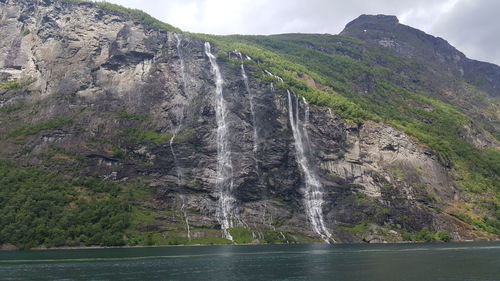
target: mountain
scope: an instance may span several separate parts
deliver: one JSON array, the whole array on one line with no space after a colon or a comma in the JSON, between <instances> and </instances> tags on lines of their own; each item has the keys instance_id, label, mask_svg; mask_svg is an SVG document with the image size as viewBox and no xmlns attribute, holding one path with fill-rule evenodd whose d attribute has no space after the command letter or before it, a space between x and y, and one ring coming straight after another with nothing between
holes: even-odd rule
<instances>
[{"instance_id":1,"label":"mountain","mask_svg":"<svg viewBox=\"0 0 500 281\"><path fill-rule=\"evenodd\" d=\"M457 80L463 79L466 82L482 90L490 97L498 97L500 94L500 67L493 64L471 60L443 39L432 36L411 27L399 24L397 17L380 15L375 16L363 15L347 24L345 30L340 35L352 37L377 45L388 48L405 58L413 60L425 64L427 71L449 75Z\"/></svg>"},{"instance_id":2,"label":"mountain","mask_svg":"<svg viewBox=\"0 0 500 281\"><path fill-rule=\"evenodd\" d=\"M368 242L492 240L500 235L498 66L470 60L445 41L398 23L397 18L389 16L362 16L347 25L341 35L289 34L266 36L216 36L183 32L140 11L102 2L39 0L0 0L0 214L0 246L25 248L62 246L329 242Z\"/></svg>"}]
</instances>

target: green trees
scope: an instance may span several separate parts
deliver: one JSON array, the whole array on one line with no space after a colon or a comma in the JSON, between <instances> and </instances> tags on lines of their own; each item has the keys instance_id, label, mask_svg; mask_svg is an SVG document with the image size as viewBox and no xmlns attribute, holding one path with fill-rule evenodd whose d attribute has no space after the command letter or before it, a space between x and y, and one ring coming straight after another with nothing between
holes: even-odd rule
<instances>
[{"instance_id":1,"label":"green trees","mask_svg":"<svg viewBox=\"0 0 500 281\"><path fill-rule=\"evenodd\" d=\"M20 248L30 248L38 246L50 247L68 245L76 246L85 245L101 245L106 246L123 245L123 230L128 227L130 218L130 207L117 198L119 187L93 179L84 179L76 181L66 181L56 176L37 169L15 167L13 163L0 159L0 244L8 243L13 244Z\"/></svg>"},{"instance_id":2,"label":"green trees","mask_svg":"<svg viewBox=\"0 0 500 281\"><path fill-rule=\"evenodd\" d=\"M450 242L452 239L451 235L446 231L442 230L437 232L438 233L432 233L429 229L428 227L423 227L419 232L415 233L403 233L402 238L406 241L410 241L431 242L441 241L444 242Z\"/></svg>"}]
</instances>

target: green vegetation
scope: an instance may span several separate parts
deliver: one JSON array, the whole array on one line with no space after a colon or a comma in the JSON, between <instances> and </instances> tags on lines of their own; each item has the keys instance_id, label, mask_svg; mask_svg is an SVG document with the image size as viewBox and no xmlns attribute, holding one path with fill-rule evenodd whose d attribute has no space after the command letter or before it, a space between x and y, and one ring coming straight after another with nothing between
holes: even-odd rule
<instances>
[{"instance_id":1,"label":"green vegetation","mask_svg":"<svg viewBox=\"0 0 500 281\"><path fill-rule=\"evenodd\" d=\"M22 78L24 79L20 79L3 82L0 82L0 89L20 89L24 87L29 85L35 81L33 78Z\"/></svg>"},{"instance_id":2,"label":"green vegetation","mask_svg":"<svg viewBox=\"0 0 500 281\"><path fill-rule=\"evenodd\" d=\"M85 188L87 192L93 195L100 194L106 194L106 196L114 197L118 196L121 190L120 186L116 184L111 182L107 182L99 180L89 177L85 177L73 181L73 186L81 187Z\"/></svg>"},{"instance_id":3,"label":"green vegetation","mask_svg":"<svg viewBox=\"0 0 500 281\"><path fill-rule=\"evenodd\" d=\"M432 242L439 241L448 242L452 240L452 238L449 233L443 230L436 233L432 233L427 227L423 227L418 233L410 234L412 233L403 233L402 238L403 236L403 240L408 241L413 241Z\"/></svg>"},{"instance_id":4,"label":"green vegetation","mask_svg":"<svg viewBox=\"0 0 500 281\"><path fill-rule=\"evenodd\" d=\"M154 131L145 129L140 129L139 126L143 125L145 121L149 121L153 119L152 115L146 114L142 114L132 113L126 110L120 110L115 114L115 118L122 120L132 121L136 122L131 129L128 129L124 131L127 141L135 143L163 143L169 140L173 135L166 133L158 133ZM113 156L119 159L125 159L127 156L125 151L121 149L115 144L111 144L112 148ZM189 133L184 132L184 134L179 134L179 138L175 142L180 142L184 138L189 138Z\"/></svg>"},{"instance_id":5,"label":"green vegetation","mask_svg":"<svg viewBox=\"0 0 500 281\"><path fill-rule=\"evenodd\" d=\"M163 143L170 139L172 135L168 134L164 133L165 134L160 134L150 130L132 129L125 131L128 136L127 140L131 142L140 143Z\"/></svg>"},{"instance_id":6,"label":"green vegetation","mask_svg":"<svg viewBox=\"0 0 500 281\"><path fill-rule=\"evenodd\" d=\"M11 81L5 82L0 83L0 89L18 89L22 87L22 84L16 80Z\"/></svg>"},{"instance_id":7,"label":"green vegetation","mask_svg":"<svg viewBox=\"0 0 500 281\"><path fill-rule=\"evenodd\" d=\"M94 179L82 179L72 182L38 169L16 167L13 163L6 160L0 160L0 212L2 216L0 223L0 244L9 243L21 248L28 248L42 246L47 247L68 245L73 246L88 245L116 246L124 244L123 235L129 224L130 213L130 207L116 197L118 187L112 184L100 182Z\"/></svg>"},{"instance_id":8,"label":"green vegetation","mask_svg":"<svg viewBox=\"0 0 500 281\"><path fill-rule=\"evenodd\" d=\"M400 241L399 235L395 231L386 228L380 227L367 221L362 221L356 225L349 227L339 227L339 231L345 231L358 238L365 237L370 234L374 234L379 235L393 241ZM442 230L435 233L432 233L427 227L423 227L420 231L415 233L411 233L403 231L401 234L401 238L405 241L413 241L432 242L439 241L448 242L452 240L452 238L448 232Z\"/></svg>"},{"instance_id":9,"label":"green vegetation","mask_svg":"<svg viewBox=\"0 0 500 281\"><path fill-rule=\"evenodd\" d=\"M479 218L473 218L466 214L460 214L456 215L457 218L475 227L476 229L481 230L499 235L500 235L500 225L499 216L500 212L498 207L497 205L496 214L496 218L485 217Z\"/></svg>"},{"instance_id":10,"label":"green vegetation","mask_svg":"<svg viewBox=\"0 0 500 281\"><path fill-rule=\"evenodd\" d=\"M369 224L368 222L362 222L352 227L342 227L342 230L344 230L349 232L353 234L360 233L364 232L368 230Z\"/></svg>"},{"instance_id":11,"label":"green vegetation","mask_svg":"<svg viewBox=\"0 0 500 281\"><path fill-rule=\"evenodd\" d=\"M390 168L388 171L393 177L400 180L405 178L405 172L400 168Z\"/></svg>"},{"instance_id":12,"label":"green vegetation","mask_svg":"<svg viewBox=\"0 0 500 281\"><path fill-rule=\"evenodd\" d=\"M138 226L144 223L154 222L155 220L154 215L146 212L144 210L140 210L136 207L133 207L132 210L132 216L131 225L134 226Z\"/></svg>"},{"instance_id":13,"label":"green vegetation","mask_svg":"<svg viewBox=\"0 0 500 281\"><path fill-rule=\"evenodd\" d=\"M229 231L235 243L240 244L244 244L251 243L255 240L256 240L252 235L252 230L240 227L236 227L229 229Z\"/></svg>"},{"instance_id":14,"label":"green vegetation","mask_svg":"<svg viewBox=\"0 0 500 281\"><path fill-rule=\"evenodd\" d=\"M125 110L121 110L116 113L115 117L122 120L141 121L147 121L152 120L152 116L148 114L141 114L131 113Z\"/></svg>"},{"instance_id":15,"label":"green vegetation","mask_svg":"<svg viewBox=\"0 0 500 281\"><path fill-rule=\"evenodd\" d=\"M1 107L0 108L0 114L4 114L3 113L7 114L15 112L22 109L25 106L22 104L8 104L10 105L5 105Z\"/></svg>"},{"instance_id":16,"label":"green vegetation","mask_svg":"<svg viewBox=\"0 0 500 281\"><path fill-rule=\"evenodd\" d=\"M207 237L193 238L190 241L187 237L179 236L178 231L170 231L164 234L149 232L148 233L140 232L129 232L126 234L127 240L127 244L131 245L147 246L156 245L215 245L232 244L233 242L224 238L221 238L219 231L216 233L212 233L220 236L218 237L211 236ZM210 229L198 229L201 231L210 233L214 231Z\"/></svg>"},{"instance_id":17,"label":"green vegetation","mask_svg":"<svg viewBox=\"0 0 500 281\"><path fill-rule=\"evenodd\" d=\"M448 232L444 231L439 231L437 234L437 239L442 241L445 242L450 242L452 239L451 235Z\"/></svg>"},{"instance_id":18,"label":"green vegetation","mask_svg":"<svg viewBox=\"0 0 500 281\"><path fill-rule=\"evenodd\" d=\"M112 148L113 157L119 159L123 160L127 158L127 154L125 150L122 149L115 145L113 145Z\"/></svg>"},{"instance_id":19,"label":"green vegetation","mask_svg":"<svg viewBox=\"0 0 500 281\"><path fill-rule=\"evenodd\" d=\"M8 134L7 137L22 139L26 137L31 135L35 135L43 131L50 130L63 127L72 123L74 118L68 117L62 117L60 118L53 119L46 122L34 124L29 124L23 125L15 129Z\"/></svg>"},{"instance_id":20,"label":"green vegetation","mask_svg":"<svg viewBox=\"0 0 500 281\"><path fill-rule=\"evenodd\" d=\"M49 145L51 151L42 153L39 156L43 159L47 161L51 161L60 162L61 160L61 156L69 159L76 160L76 162L80 163L80 164L84 162L84 156L80 155L80 154L65 150L61 148L54 145ZM52 159L55 158L57 159Z\"/></svg>"},{"instance_id":21,"label":"green vegetation","mask_svg":"<svg viewBox=\"0 0 500 281\"><path fill-rule=\"evenodd\" d=\"M298 235L292 235L286 232L284 232L273 230L265 230L264 232L263 230L264 243L275 244L294 242L298 241L303 242L317 242L320 240L316 239L313 239Z\"/></svg>"}]
</instances>

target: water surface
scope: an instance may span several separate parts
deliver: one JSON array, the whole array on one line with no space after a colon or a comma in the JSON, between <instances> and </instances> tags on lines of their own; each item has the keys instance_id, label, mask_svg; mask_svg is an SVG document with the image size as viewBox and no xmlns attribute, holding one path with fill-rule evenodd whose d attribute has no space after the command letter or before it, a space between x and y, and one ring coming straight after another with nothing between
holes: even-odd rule
<instances>
[{"instance_id":1,"label":"water surface","mask_svg":"<svg viewBox=\"0 0 500 281\"><path fill-rule=\"evenodd\" d=\"M301 245L216 246L138 248L59 250L0 252L0 280L329 280L358 281L395 280L402 281L449 280L500 281L500 242L485 242L481 243L415 244L369 245L325 245L321 244Z\"/></svg>"}]
</instances>

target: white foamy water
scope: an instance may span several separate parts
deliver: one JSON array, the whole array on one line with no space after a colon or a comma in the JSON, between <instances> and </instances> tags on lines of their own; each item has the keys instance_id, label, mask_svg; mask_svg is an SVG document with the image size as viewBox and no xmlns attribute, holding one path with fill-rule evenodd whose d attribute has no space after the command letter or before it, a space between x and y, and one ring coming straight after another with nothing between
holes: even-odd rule
<instances>
[{"instance_id":1,"label":"white foamy water","mask_svg":"<svg viewBox=\"0 0 500 281\"><path fill-rule=\"evenodd\" d=\"M216 87L215 92L217 132L217 173L216 186L218 194L218 202L219 206L217 216L225 237L226 238L232 241L233 239L229 231L232 226L231 213L233 209L233 204L235 200L232 195L233 189L233 168L231 158L231 154L229 146L229 134L228 125L226 121L227 114L228 114L226 102L223 96L223 81L221 73L215 57L211 52L211 47L209 43L205 41L205 52L210 61L212 68L212 72L214 76Z\"/></svg>"},{"instance_id":2,"label":"white foamy water","mask_svg":"<svg viewBox=\"0 0 500 281\"><path fill-rule=\"evenodd\" d=\"M256 155L258 150L258 142L259 140L257 128L257 123L255 111L255 97L253 93L250 89L248 78L248 77L245 70L243 61L243 57L241 53L238 53L240 57L241 63L240 67L242 76L248 96L249 96L250 108L252 116L253 128L253 150L254 158L256 163L257 171L258 173L258 163ZM249 58L248 55L247 58Z\"/></svg>"},{"instance_id":3,"label":"white foamy water","mask_svg":"<svg viewBox=\"0 0 500 281\"><path fill-rule=\"evenodd\" d=\"M291 93L287 89L289 110L289 117L294 139L294 143L296 154L296 159L303 173L305 182L304 197L304 203L308 219L312 227L313 231L319 235L326 242L335 241L331 238L331 234L325 225L322 211L323 199L323 193L322 186L318 178L307 157L306 151L310 151L310 142L307 130L307 125L309 121L309 106L305 100L303 100L305 111L304 121L302 122L299 117L299 101L297 97L295 97L295 107L293 102Z\"/></svg>"}]
</instances>

